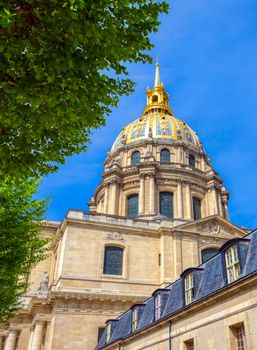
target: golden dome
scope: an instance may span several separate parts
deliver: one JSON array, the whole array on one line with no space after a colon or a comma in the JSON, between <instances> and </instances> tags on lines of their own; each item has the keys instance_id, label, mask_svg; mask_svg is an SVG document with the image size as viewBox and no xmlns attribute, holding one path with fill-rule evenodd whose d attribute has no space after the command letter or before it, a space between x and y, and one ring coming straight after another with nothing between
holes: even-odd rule
<instances>
[{"instance_id":1,"label":"golden dome","mask_svg":"<svg viewBox=\"0 0 257 350\"><path fill-rule=\"evenodd\" d=\"M147 104L141 117L134 121L124 128L116 139L112 147L111 151L114 151L119 148L128 145L138 144L147 140L153 140L162 143L183 143L191 146L197 149L201 149L201 143L196 133L184 122L174 117L172 109L168 106L169 98L164 89L164 85L160 81L159 63L156 64L155 84L152 90L148 87L146 92L147 98Z\"/></svg>"}]
</instances>

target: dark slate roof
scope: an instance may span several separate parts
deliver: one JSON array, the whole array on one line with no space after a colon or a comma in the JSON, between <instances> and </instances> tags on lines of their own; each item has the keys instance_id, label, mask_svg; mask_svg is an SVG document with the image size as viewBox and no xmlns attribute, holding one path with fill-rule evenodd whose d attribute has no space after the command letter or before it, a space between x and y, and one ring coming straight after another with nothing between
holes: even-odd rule
<instances>
[{"instance_id":1,"label":"dark slate roof","mask_svg":"<svg viewBox=\"0 0 257 350\"><path fill-rule=\"evenodd\" d=\"M186 307L184 297L184 277L189 273L193 273L194 283L194 294L193 303L199 301L220 290L228 286L226 274L224 251L229 248L232 244L237 244L240 264L240 278L235 283L248 276L257 272L257 229L243 238L235 238L226 242L220 249L218 254L198 267L199 268L190 268L184 271L179 278L164 289L160 289L153 293L153 295L142 304L139 305L140 309L139 315L137 333L151 324L171 315L182 310ZM132 318L132 311L136 304L116 319L110 321L112 326L111 338L108 344L112 343L120 339L124 339L132 334L131 324ZM154 298L157 293L166 294L162 299L162 312L159 320L154 320ZM95 350L99 350L104 348L106 344L106 330L105 330Z\"/></svg>"}]
</instances>

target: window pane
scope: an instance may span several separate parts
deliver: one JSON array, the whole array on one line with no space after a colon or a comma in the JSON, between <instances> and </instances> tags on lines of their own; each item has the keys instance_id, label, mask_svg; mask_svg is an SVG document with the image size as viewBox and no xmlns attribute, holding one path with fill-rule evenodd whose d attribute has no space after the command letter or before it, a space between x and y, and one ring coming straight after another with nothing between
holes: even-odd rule
<instances>
[{"instance_id":1,"label":"window pane","mask_svg":"<svg viewBox=\"0 0 257 350\"><path fill-rule=\"evenodd\" d=\"M104 274L118 275L122 275L123 254L123 249L119 247L111 246L107 246L106 248L105 246L104 266Z\"/></svg>"},{"instance_id":2,"label":"window pane","mask_svg":"<svg viewBox=\"0 0 257 350\"><path fill-rule=\"evenodd\" d=\"M212 248L207 248L209 249L204 249L201 253L202 259L202 263L206 262L207 261L217 254L218 253L218 249Z\"/></svg>"},{"instance_id":3,"label":"window pane","mask_svg":"<svg viewBox=\"0 0 257 350\"><path fill-rule=\"evenodd\" d=\"M155 297L155 320L156 320L160 319L161 315L161 295L159 294L158 293Z\"/></svg>"},{"instance_id":4,"label":"window pane","mask_svg":"<svg viewBox=\"0 0 257 350\"><path fill-rule=\"evenodd\" d=\"M165 216L168 218L173 218L173 194L171 193L164 192L160 193L160 214Z\"/></svg>"},{"instance_id":5,"label":"window pane","mask_svg":"<svg viewBox=\"0 0 257 350\"><path fill-rule=\"evenodd\" d=\"M110 342L109 341L111 337L111 324L109 323L107 324L106 337L106 342Z\"/></svg>"},{"instance_id":6,"label":"window pane","mask_svg":"<svg viewBox=\"0 0 257 350\"><path fill-rule=\"evenodd\" d=\"M193 274L191 273L186 276L184 281L185 287L185 304L187 305L191 303L192 303L193 299L193 291L194 287Z\"/></svg>"},{"instance_id":7,"label":"window pane","mask_svg":"<svg viewBox=\"0 0 257 350\"><path fill-rule=\"evenodd\" d=\"M226 268L227 272L227 277L228 283L234 282L236 280L240 277L240 266L239 262L238 257L237 245L233 245L233 246L227 249L225 253Z\"/></svg>"},{"instance_id":8,"label":"window pane","mask_svg":"<svg viewBox=\"0 0 257 350\"><path fill-rule=\"evenodd\" d=\"M128 213L128 218L132 218L133 219L137 217L138 215L138 195L135 195L128 197L127 201Z\"/></svg>"},{"instance_id":9,"label":"window pane","mask_svg":"<svg viewBox=\"0 0 257 350\"><path fill-rule=\"evenodd\" d=\"M138 310L136 307L132 312L132 332L133 332L137 329L138 315Z\"/></svg>"},{"instance_id":10,"label":"window pane","mask_svg":"<svg viewBox=\"0 0 257 350\"><path fill-rule=\"evenodd\" d=\"M195 157L193 155L189 155L189 165L193 167L195 167Z\"/></svg>"},{"instance_id":11,"label":"window pane","mask_svg":"<svg viewBox=\"0 0 257 350\"><path fill-rule=\"evenodd\" d=\"M138 151L136 151L132 153L131 160L131 164L134 165L139 164L140 162L140 152Z\"/></svg>"},{"instance_id":12,"label":"window pane","mask_svg":"<svg viewBox=\"0 0 257 350\"><path fill-rule=\"evenodd\" d=\"M237 350L245 350L245 344L244 329L242 324L241 326L236 328L235 331L236 336Z\"/></svg>"},{"instance_id":13,"label":"window pane","mask_svg":"<svg viewBox=\"0 0 257 350\"><path fill-rule=\"evenodd\" d=\"M197 198L193 197L193 210L194 220L202 219L201 218L201 200Z\"/></svg>"},{"instance_id":14,"label":"window pane","mask_svg":"<svg viewBox=\"0 0 257 350\"><path fill-rule=\"evenodd\" d=\"M160 159L161 163L169 163L170 161L170 151L167 149L162 149L160 155Z\"/></svg>"}]
</instances>

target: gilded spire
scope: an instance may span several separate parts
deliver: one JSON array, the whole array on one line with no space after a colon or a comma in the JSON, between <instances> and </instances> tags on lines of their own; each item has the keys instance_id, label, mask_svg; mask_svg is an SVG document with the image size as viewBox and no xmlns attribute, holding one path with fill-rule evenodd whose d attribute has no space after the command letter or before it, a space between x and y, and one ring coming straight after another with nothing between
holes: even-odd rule
<instances>
[{"instance_id":1,"label":"gilded spire","mask_svg":"<svg viewBox=\"0 0 257 350\"><path fill-rule=\"evenodd\" d=\"M155 78L155 82L154 86L157 86L161 84L160 79L160 68L158 60L158 55L157 58L156 67Z\"/></svg>"},{"instance_id":2,"label":"gilded spire","mask_svg":"<svg viewBox=\"0 0 257 350\"><path fill-rule=\"evenodd\" d=\"M157 56L156 65L155 76L155 80L153 89L147 88L146 97L147 95L147 104L144 110L143 114L148 114L150 110L152 114L153 113L162 113L166 114L173 115L173 113L172 109L168 106L169 99L168 95L164 89L164 85L165 84L161 83L160 76L160 66L158 61L158 57Z\"/></svg>"}]
</instances>

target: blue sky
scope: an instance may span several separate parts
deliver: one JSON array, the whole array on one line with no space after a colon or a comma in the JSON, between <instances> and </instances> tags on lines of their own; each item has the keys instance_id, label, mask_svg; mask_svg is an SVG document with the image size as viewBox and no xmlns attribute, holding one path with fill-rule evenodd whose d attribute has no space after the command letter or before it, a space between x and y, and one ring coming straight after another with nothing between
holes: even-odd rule
<instances>
[{"instance_id":1,"label":"blue sky","mask_svg":"<svg viewBox=\"0 0 257 350\"><path fill-rule=\"evenodd\" d=\"M152 52L153 57L159 55L161 70L161 78L170 96L170 103L177 118L185 120L199 135L206 151L210 156L214 167L223 179L231 194L229 209L231 222L251 228L257 228L257 189L256 182L257 178L256 145L257 137L257 0L175 0L170 2L171 6L170 13L161 17L162 23L158 33L151 38L156 47ZM90 199L100 180L107 149L111 146L122 127L139 117L145 105L145 91L147 86L152 86L154 78L154 66L137 64L129 66L130 76L137 84L134 92L131 96L122 98L119 105L107 120L106 126L94 132L87 153L68 158L66 165L60 167L59 172L46 177L40 187L39 197L52 197L46 216L48 220L62 220L70 208L87 210L86 201Z\"/></svg>"}]
</instances>

